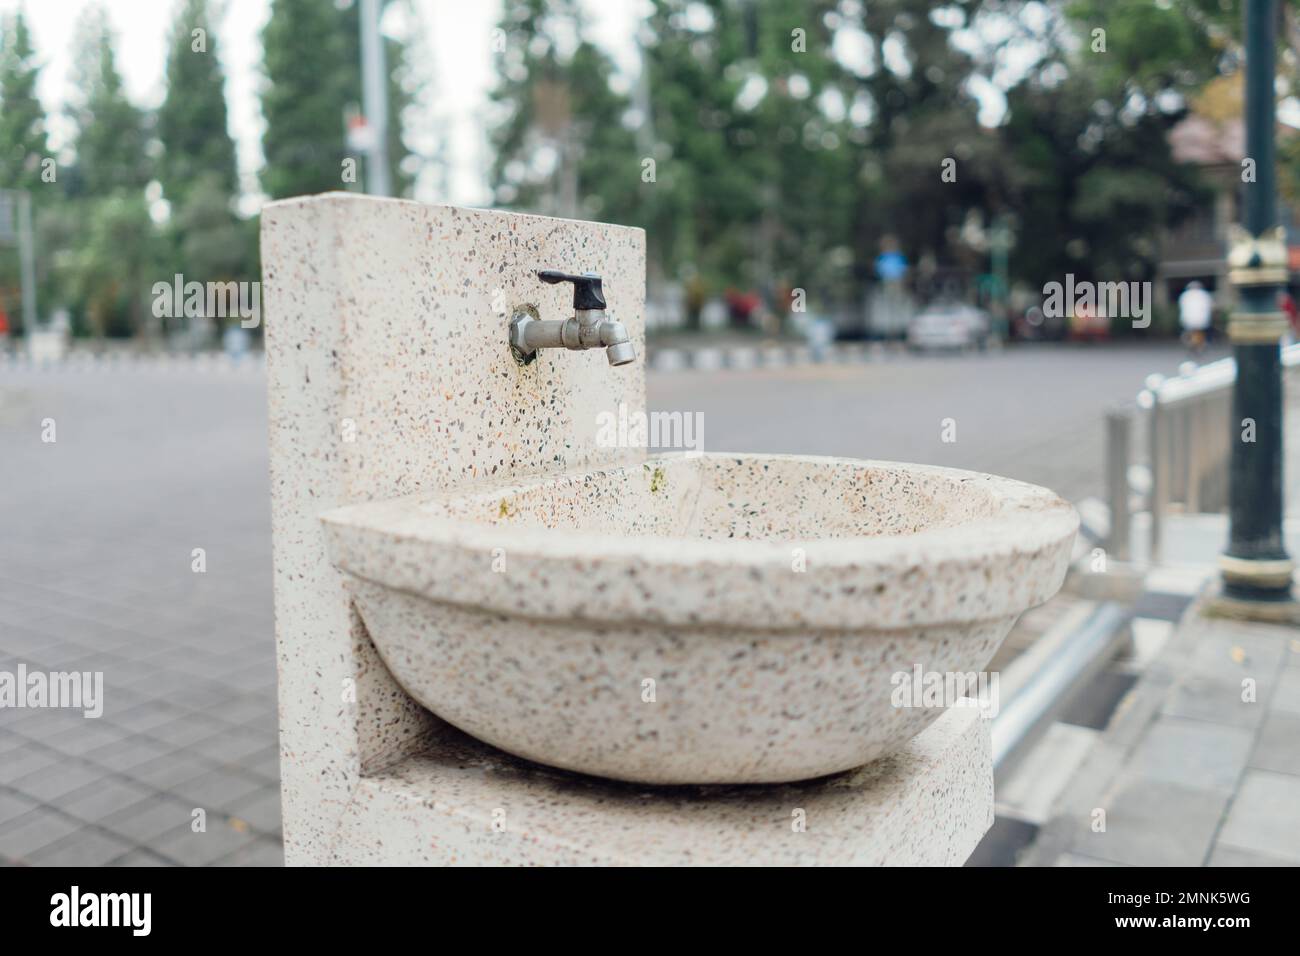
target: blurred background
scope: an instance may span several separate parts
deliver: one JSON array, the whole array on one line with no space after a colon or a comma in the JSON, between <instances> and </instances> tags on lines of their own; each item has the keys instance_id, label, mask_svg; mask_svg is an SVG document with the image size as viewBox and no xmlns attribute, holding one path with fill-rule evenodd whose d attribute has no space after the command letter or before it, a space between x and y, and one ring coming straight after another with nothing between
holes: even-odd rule
<instances>
[{"instance_id":1,"label":"blurred background","mask_svg":"<svg viewBox=\"0 0 1300 956\"><path fill-rule=\"evenodd\" d=\"M1231 0L1107 0L1103 2L760 0L519 0L465 5L426 0L373 2L379 61L364 64L360 0L49 0L0 2L0 153L5 188L30 194L35 315L24 313L18 197L0 207L0 307L14 346L35 327L65 329L79 343L193 350L220 342L221 316L155 317L149 291L154 278L183 274L206 282L257 279L257 211L265 200L342 188L631 224L647 228L653 329L803 334L821 320L839 337L903 338L916 315L932 302L969 304L992 338L1134 338L1133 323L1100 315L1044 317L1037 313L1047 281L1152 281L1155 311L1144 341L1177 334L1175 299L1192 278L1221 294L1223 230L1235 217L1243 147L1238 47L1240 4ZM1300 162L1295 138L1284 137L1283 180L1289 196ZM1279 81L1290 91L1297 57L1287 52ZM380 77L368 117L363 74ZM1300 104L1284 95L1281 118L1300 117Z\"/></svg>"},{"instance_id":2,"label":"blurred background","mask_svg":"<svg viewBox=\"0 0 1300 956\"><path fill-rule=\"evenodd\" d=\"M992 666L1005 674L1003 708L1067 647L1091 641L1092 656L1017 733L999 774L998 822L975 862L1300 863L1300 642L1215 632L1183 673L1163 657L1226 539L1227 395L1220 335L1231 300L1224 257L1243 191L1242 0L39 0L0 0L0 602L0 666L104 672L104 717L50 710L0 710L0 861L22 864L273 864L281 860L264 380L260 323L207 302L168 310L157 285L236 283L245 304L259 295L258 210L273 199L339 189L643 226L648 245L648 389L651 408L701 415L703 449L847 455L967 467L1045 484L1076 503L1084 517L1076 573L1058 599L1025 616ZM1285 0L1277 20L1280 220L1288 229L1291 278L1300 283L1300 238L1292 228L1300 180L1300 2ZM1046 287L1074 282L1149 283L1149 323L1099 307L1046 309ZM1131 802L1109 843L1070 844L1058 826L1101 780ZM1275 710L1246 721L1220 704L1243 667L1279 688ZM1179 300L1194 281L1209 295L1209 344L1180 340ZM1094 761L1118 752L1140 755L1130 768ZM195 807L210 814L201 840L189 825Z\"/></svg>"}]
</instances>

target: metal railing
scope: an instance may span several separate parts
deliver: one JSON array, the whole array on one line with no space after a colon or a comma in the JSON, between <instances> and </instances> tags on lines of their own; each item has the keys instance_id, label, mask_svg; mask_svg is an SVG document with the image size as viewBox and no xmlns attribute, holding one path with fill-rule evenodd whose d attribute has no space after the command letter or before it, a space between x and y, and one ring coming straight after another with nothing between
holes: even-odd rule
<instances>
[{"instance_id":1,"label":"metal railing","mask_svg":"<svg viewBox=\"0 0 1300 956\"><path fill-rule=\"evenodd\" d=\"M1117 408L1107 414L1107 490L1111 519L1107 545L1114 558L1128 560L1134 492L1145 495L1150 518L1149 562L1158 563L1166 517L1174 509L1190 513L1222 512L1228 506L1228 476L1231 448L1232 387L1236 372L1235 360L1226 358L1198 367L1192 366L1174 378L1151 375L1135 403ZM1136 480L1132 465L1133 427L1139 415L1146 416L1147 468L1145 480ZM1280 350L1284 371L1300 368L1300 345L1291 345Z\"/></svg>"},{"instance_id":2,"label":"metal railing","mask_svg":"<svg viewBox=\"0 0 1300 956\"><path fill-rule=\"evenodd\" d=\"M1106 602L1096 607L1080 625L1054 639L1047 635L1042 638L1048 645L1032 649L1012 664L1007 675L1007 683L1015 685L1007 703L996 716L991 730L994 768L998 777L1005 778L1022 756L1030 750L1050 724L1129 642L1131 612L1115 602ZM1011 671L1023 669L1027 671L1023 680L1016 680Z\"/></svg>"}]
</instances>

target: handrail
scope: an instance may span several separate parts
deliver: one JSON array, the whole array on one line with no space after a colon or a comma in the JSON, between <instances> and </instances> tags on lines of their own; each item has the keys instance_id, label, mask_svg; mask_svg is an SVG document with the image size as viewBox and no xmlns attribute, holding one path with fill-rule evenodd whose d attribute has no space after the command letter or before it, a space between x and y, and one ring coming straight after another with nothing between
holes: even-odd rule
<instances>
[{"instance_id":1,"label":"handrail","mask_svg":"<svg viewBox=\"0 0 1300 956\"><path fill-rule=\"evenodd\" d=\"M1236 361L1228 356L1173 377L1149 376L1145 387L1137 396L1136 409L1147 413L1150 487L1147 495L1150 524L1149 562L1159 562L1165 512L1171 503L1178 502L1188 511L1216 512L1227 506L1227 466L1230 455L1231 390L1236 377ZM1107 491L1111 510L1111 529L1108 545L1115 557L1126 558L1129 523L1129 496L1126 482L1120 478L1129 474L1128 430L1115 416L1134 413L1130 411L1108 411ZM1300 368L1300 343L1280 348L1280 359L1284 369Z\"/></svg>"},{"instance_id":2,"label":"handrail","mask_svg":"<svg viewBox=\"0 0 1300 956\"><path fill-rule=\"evenodd\" d=\"M1158 402L1165 405L1174 404L1231 385L1235 379L1236 367L1234 357L1226 357L1197 367L1192 373L1169 378L1155 377L1159 381L1152 381L1145 391L1152 392ZM1300 366L1300 343L1281 348L1281 362L1284 367Z\"/></svg>"},{"instance_id":3,"label":"handrail","mask_svg":"<svg viewBox=\"0 0 1300 956\"><path fill-rule=\"evenodd\" d=\"M1100 671L1128 641L1129 612L1117 602L1107 602L1094 609L1083 623L1052 651L994 718L992 733L993 764L996 773L1003 776L1042 733L1050 722L1069 702L1074 692Z\"/></svg>"}]
</instances>

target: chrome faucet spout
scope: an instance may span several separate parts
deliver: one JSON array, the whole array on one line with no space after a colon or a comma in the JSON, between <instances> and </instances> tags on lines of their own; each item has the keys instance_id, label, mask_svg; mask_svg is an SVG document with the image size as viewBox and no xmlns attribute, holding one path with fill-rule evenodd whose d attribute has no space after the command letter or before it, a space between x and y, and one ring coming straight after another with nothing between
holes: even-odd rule
<instances>
[{"instance_id":1,"label":"chrome faucet spout","mask_svg":"<svg viewBox=\"0 0 1300 956\"><path fill-rule=\"evenodd\" d=\"M531 310L519 310L510 318L509 341L513 356L519 364L526 365L535 360L538 350L545 348L563 348L575 351L605 347L609 365L614 366L629 364L637 358L635 348L623 324L605 317L606 304L599 276L593 274L573 275L551 270L538 272L538 278L547 283L570 282L574 284L574 317L562 320L542 320Z\"/></svg>"},{"instance_id":2,"label":"chrome faucet spout","mask_svg":"<svg viewBox=\"0 0 1300 956\"><path fill-rule=\"evenodd\" d=\"M619 366L631 363L635 360L636 354L635 347L631 342L625 328L621 322L613 321L603 321L599 327L600 343L606 347L607 359L611 366Z\"/></svg>"}]
</instances>

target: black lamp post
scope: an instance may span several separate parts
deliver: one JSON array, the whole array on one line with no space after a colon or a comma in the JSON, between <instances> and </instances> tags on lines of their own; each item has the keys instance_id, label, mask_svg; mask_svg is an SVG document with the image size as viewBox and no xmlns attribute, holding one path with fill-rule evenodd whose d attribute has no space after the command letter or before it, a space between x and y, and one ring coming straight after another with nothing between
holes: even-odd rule
<instances>
[{"instance_id":1,"label":"black lamp post","mask_svg":"<svg viewBox=\"0 0 1300 956\"><path fill-rule=\"evenodd\" d=\"M1228 547L1221 558L1223 609L1253 617L1294 618L1295 603L1290 590L1294 564L1284 548L1282 532L1283 506L1282 374L1279 341L1287 328L1287 317L1280 310L1279 297L1287 282L1286 234L1277 221L1275 174L1275 112L1274 73L1276 8L1273 0L1246 0L1246 118L1247 158L1254 164L1254 182L1245 176L1244 230L1235 230L1228 257L1230 279L1238 300L1228 326L1237 368L1233 397L1230 487L1230 531Z\"/></svg>"}]
</instances>

